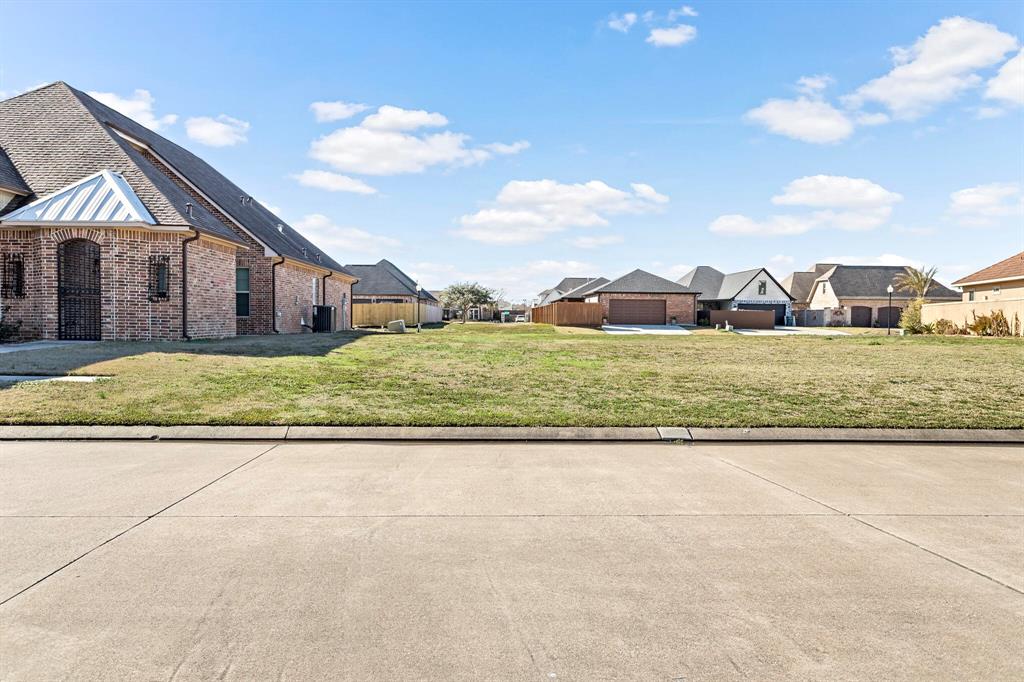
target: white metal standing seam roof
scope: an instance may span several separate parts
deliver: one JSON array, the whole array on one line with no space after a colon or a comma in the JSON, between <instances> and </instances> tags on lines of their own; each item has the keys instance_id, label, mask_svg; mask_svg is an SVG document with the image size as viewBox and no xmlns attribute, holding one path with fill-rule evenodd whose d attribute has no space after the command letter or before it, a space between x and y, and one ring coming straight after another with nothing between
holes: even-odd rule
<instances>
[{"instance_id":1,"label":"white metal standing seam roof","mask_svg":"<svg viewBox=\"0 0 1024 682\"><path fill-rule=\"evenodd\" d=\"M6 223L82 223L155 224L157 223L121 174L107 170L102 170L60 190L37 200L4 216L0 221Z\"/></svg>"}]
</instances>

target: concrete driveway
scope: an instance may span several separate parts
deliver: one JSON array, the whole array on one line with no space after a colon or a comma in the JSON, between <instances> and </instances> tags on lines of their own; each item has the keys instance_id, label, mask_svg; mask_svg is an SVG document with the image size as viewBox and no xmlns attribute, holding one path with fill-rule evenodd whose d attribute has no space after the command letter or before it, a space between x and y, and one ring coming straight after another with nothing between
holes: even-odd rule
<instances>
[{"instance_id":1,"label":"concrete driveway","mask_svg":"<svg viewBox=\"0 0 1024 682\"><path fill-rule=\"evenodd\" d=\"M1020 679L1024 672L1024 448L1009 446L512 443L22 443L0 442L0 678L7 679L608 679Z\"/></svg>"},{"instance_id":2,"label":"concrete driveway","mask_svg":"<svg viewBox=\"0 0 1024 682\"><path fill-rule=\"evenodd\" d=\"M668 335L690 335L691 333L688 329L675 325L605 325L600 328L605 332L611 334L645 334Z\"/></svg>"}]
</instances>

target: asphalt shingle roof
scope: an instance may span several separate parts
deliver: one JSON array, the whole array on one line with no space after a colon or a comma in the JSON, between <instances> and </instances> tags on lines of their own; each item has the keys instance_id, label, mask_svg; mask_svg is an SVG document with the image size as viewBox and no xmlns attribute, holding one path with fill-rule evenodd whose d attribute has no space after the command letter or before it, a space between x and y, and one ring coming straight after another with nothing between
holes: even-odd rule
<instances>
[{"instance_id":1,"label":"asphalt shingle roof","mask_svg":"<svg viewBox=\"0 0 1024 682\"><path fill-rule=\"evenodd\" d=\"M60 81L0 103L0 147L4 148L29 187L38 195L48 194L100 170L107 169L121 173L159 224L188 225L232 241L242 242L235 233L124 138L117 134L115 129L142 143L194 185L221 210L274 252L287 257L348 274L342 266L199 157L87 95Z\"/></svg>"},{"instance_id":2,"label":"asphalt shingle roof","mask_svg":"<svg viewBox=\"0 0 1024 682\"><path fill-rule=\"evenodd\" d=\"M814 283L818 276L813 272L794 272L782 282L783 288L787 290L795 300L802 302L807 302L813 289Z\"/></svg>"},{"instance_id":3,"label":"asphalt shingle roof","mask_svg":"<svg viewBox=\"0 0 1024 682\"><path fill-rule=\"evenodd\" d=\"M701 292L697 299L702 301L711 300L717 300L717 295L722 286L725 274L710 266L698 266L676 281L689 288Z\"/></svg>"},{"instance_id":4,"label":"asphalt shingle roof","mask_svg":"<svg viewBox=\"0 0 1024 682\"><path fill-rule=\"evenodd\" d=\"M596 278L588 277L566 277L557 284L554 288L556 290L563 293L571 291Z\"/></svg>"},{"instance_id":5,"label":"asphalt shingle roof","mask_svg":"<svg viewBox=\"0 0 1024 682\"><path fill-rule=\"evenodd\" d=\"M348 264L344 268L360 280L352 286L353 295L389 295L418 296L424 299L437 300L433 294L425 289L421 289L417 292L415 281L389 261L383 259L375 264Z\"/></svg>"},{"instance_id":6,"label":"asphalt shingle roof","mask_svg":"<svg viewBox=\"0 0 1024 682\"><path fill-rule=\"evenodd\" d=\"M827 280L837 298L851 297L860 298L884 298L888 297L887 288L898 276L906 271L905 266L859 266L837 265L816 280L818 281ZM960 300L960 294L934 280L926 295L930 299L947 298L953 300ZM893 299L913 299L915 294L909 291L896 289L893 293Z\"/></svg>"},{"instance_id":7,"label":"asphalt shingle roof","mask_svg":"<svg viewBox=\"0 0 1024 682\"><path fill-rule=\"evenodd\" d=\"M591 294L600 293L650 293L654 294L683 293L695 294L700 292L683 285L642 270L637 269L590 292Z\"/></svg>"},{"instance_id":8,"label":"asphalt shingle roof","mask_svg":"<svg viewBox=\"0 0 1024 682\"><path fill-rule=\"evenodd\" d=\"M31 194L31 190L25 183L2 147L0 147L0 189L7 190L16 194L23 195Z\"/></svg>"},{"instance_id":9,"label":"asphalt shingle roof","mask_svg":"<svg viewBox=\"0 0 1024 682\"><path fill-rule=\"evenodd\" d=\"M1024 277L1024 251L956 281L952 284L957 285L969 284L973 282L1011 278Z\"/></svg>"}]
</instances>

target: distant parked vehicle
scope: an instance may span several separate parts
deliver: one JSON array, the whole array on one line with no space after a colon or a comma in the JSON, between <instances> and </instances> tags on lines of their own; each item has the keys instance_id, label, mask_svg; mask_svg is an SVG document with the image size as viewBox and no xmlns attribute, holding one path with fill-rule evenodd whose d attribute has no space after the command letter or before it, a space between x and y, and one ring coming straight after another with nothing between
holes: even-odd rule
<instances>
[{"instance_id":1,"label":"distant parked vehicle","mask_svg":"<svg viewBox=\"0 0 1024 682\"><path fill-rule=\"evenodd\" d=\"M514 322L518 323L521 322L525 323L527 320L525 315L520 314L515 316Z\"/></svg>"}]
</instances>

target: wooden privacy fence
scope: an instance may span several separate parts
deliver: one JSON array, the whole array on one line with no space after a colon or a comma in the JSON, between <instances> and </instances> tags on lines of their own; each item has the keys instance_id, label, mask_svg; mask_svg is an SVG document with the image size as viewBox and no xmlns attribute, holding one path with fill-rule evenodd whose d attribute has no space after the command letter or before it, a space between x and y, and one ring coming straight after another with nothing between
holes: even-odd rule
<instances>
[{"instance_id":1,"label":"wooden privacy fence","mask_svg":"<svg viewBox=\"0 0 1024 682\"><path fill-rule=\"evenodd\" d=\"M557 326L591 326L596 327L602 325L603 310L602 305L598 303L568 302L557 302L544 306L531 308L531 321L535 323L551 324Z\"/></svg>"},{"instance_id":2,"label":"wooden privacy fence","mask_svg":"<svg viewBox=\"0 0 1024 682\"><path fill-rule=\"evenodd\" d=\"M389 321L403 320L407 326L413 326L418 323L426 324L440 322L442 317L442 311L440 306L420 302L418 317L415 303L408 302L404 303L358 303L352 305L352 326L386 326Z\"/></svg>"},{"instance_id":3,"label":"wooden privacy fence","mask_svg":"<svg viewBox=\"0 0 1024 682\"><path fill-rule=\"evenodd\" d=\"M711 310L710 315L710 325L719 324L723 325L727 322L734 327L745 329L774 329L775 312L770 310Z\"/></svg>"},{"instance_id":4,"label":"wooden privacy fence","mask_svg":"<svg viewBox=\"0 0 1024 682\"><path fill-rule=\"evenodd\" d=\"M416 303L372 303L368 304L352 304L352 326L385 326L388 322L403 319L408 326L416 323Z\"/></svg>"}]
</instances>

